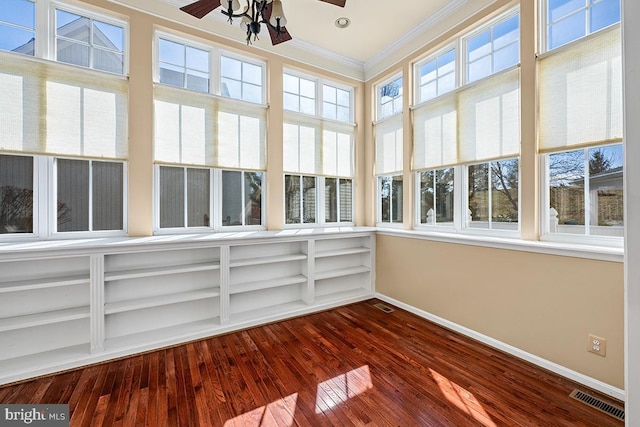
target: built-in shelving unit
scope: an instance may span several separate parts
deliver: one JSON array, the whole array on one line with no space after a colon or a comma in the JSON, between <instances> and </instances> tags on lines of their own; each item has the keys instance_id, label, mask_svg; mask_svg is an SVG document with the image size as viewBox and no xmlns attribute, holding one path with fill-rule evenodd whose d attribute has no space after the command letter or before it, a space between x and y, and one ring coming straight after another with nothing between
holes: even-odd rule
<instances>
[{"instance_id":1,"label":"built-in shelving unit","mask_svg":"<svg viewBox=\"0 0 640 427\"><path fill-rule=\"evenodd\" d=\"M373 295L373 264L375 235L372 229L353 229L348 231L307 230L300 235L283 232L238 233L233 235L183 236L172 238L111 239L98 242L80 241L48 242L44 244L0 245L0 384L110 359L315 311L368 298Z\"/></svg>"}]
</instances>

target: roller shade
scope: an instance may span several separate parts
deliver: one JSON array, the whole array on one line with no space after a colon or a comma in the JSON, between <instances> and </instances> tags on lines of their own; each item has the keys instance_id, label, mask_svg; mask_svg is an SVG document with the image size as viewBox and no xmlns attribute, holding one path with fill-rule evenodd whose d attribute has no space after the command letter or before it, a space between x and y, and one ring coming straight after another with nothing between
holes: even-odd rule
<instances>
[{"instance_id":1,"label":"roller shade","mask_svg":"<svg viewBox=\"0 0 640 427\"><path fill-rule=\"evenodd\" d=\"M562 49L539 60L539 143L541 151L551 151L583 145L593 145L608 142L622 142L623 131L621 35L620 26L618 25L571 44L570 48Z\"/></svg>"},{"instance_id":2,"label":"roller shade","mask_svg":"<svg viewBox=\"0 0 640 427\"><path fill-rule=\"evenodd\" d=\"M128 155L128 81L124 77L71 66L24 57L0 51L0 87L2 91L0 102L0 150L24 152L38 154L126 159Z\"/></svg>"},{"instance_id":3,"label":"roller shade","mask_svg":"<svg viewBox=\"0 0 640 427\"><path fill-rule=\"evenodd\" d=\"M397 114L376 123L374 126L376 157L375 162L375 169L376 175L387 174L402 172L403 166L403 137L402 114Z\"/></svg>"},{"instance_id":4,"label":"roller shade","mask_svg":"<svg viewBox=\"0 0 640 427\"><path fill-rule=\"evenodd\" d=\"M285 172L302 173L317 175L349 177L353 177L354 163L354 137L355 129L353 125L331 121L289 112L285 112L283 128L283 167Z\"/></svg>"},{"instance_id":5,"label":"roller shade","mask_svg":"<svg viewBox=\"0 0 640 427\"><path fill-rule=\"evenodd\" d=\"M250 170L264 170L266 165L266 106L234 100L220 98L179 88L161 85L156 85L154 92L155 123L154 150L154 158L156 162L206 166Z\"/></svg>"},{"instance_id":6,"label":"roller shade","mask_svg":"<svg viewBox=\"0 0 640 427\"><path fill-rule=\"evenodd\" d=\"M484 79L457 91L440 97L421 105L413 110L414 148L414 169L424 169L515 156L519 155L520 143L520 79L519 68L514 68Z\"/></svg>"}]
</instances>

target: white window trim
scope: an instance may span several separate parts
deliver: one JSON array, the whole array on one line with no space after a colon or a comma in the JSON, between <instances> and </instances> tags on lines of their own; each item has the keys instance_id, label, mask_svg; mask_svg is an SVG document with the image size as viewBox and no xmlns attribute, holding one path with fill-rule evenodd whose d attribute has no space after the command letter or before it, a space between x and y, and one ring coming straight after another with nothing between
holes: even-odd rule
<instances>
[{"instance_id":1,"label":"white window trim","mask_svg":"<svg viewBox=\"0 0 640 427\"><path fill-rule=\"evenodd\" d=\"M49 178L48 193L48 214L47 231L43 237L51 237L57 239L98 238L105 237L120 237L128 235L128 162L121 160L89 158L72 158L60 156L47 156L46 160ZM61 232L57 231L57 176L56 159L68 159L92 162L94 161L119 163L123 164L123 230L98 230ZM92 188L92 184L91 163L90 162L89 185L89 227L93 228L92 207L93 201Z\"/></svg>"},{"instance_id":2,"label":"white window trim","mask_svg":"<svg viewBox=\"0 0 640 427\"><path fill-rule=\"evenodd\" d=\"M127 20L117 18L111 15L105 14L88 5L80 7L67 3L56 1L45 0L36 2L36 57L39 52L43 58L56 61L56 10L64 11L117 26L122 27L124 31L123 46L123 70L122 74L99 70L92 67L86 67L65 63L69 65L92 70L99 72L125 76L129 74L130 41L129 24ZM39 51L38 46L38 38L40 35L37 29L42 24L41 31L45 32L49 29L44 40L47 40L46 51ZM46 13L46 24L42 25L45 18L40 16ZM45 12L39 12L38 7L45 10Z\"/></svg>"},{"instance_id":3,"label":"white window trim","mask_svg":"<svg viewBox=\"0 0 640 427\"><path fill-rule=\"evenodd\" d=\"M212 71L213 77L216 79L210 79L215 82L213 88L216 94L222 96L221 89L221 82L222 76L221 67L221 57L223 56L260 67L262 70L261 95L262 102L258 105L265 105L267 97L267 81L266 83L267 70L266 63L256 58L241 55L226 50L218 49L215 53L215 57L213 61L216 68ZM248 102L241 99L227 97L223 97L229 99L234 99L239 101Z\"/></svg>"},{"instance_id":4,"label":"white window trim","mask_svg":"<svg viewBox=\"0 0 640 427\"><path fill-rule=\"evenodd\" d=\"M382 107L380 93L380 88L401 78L404 86L404 80L403 71L398 71L400 72L395 73L389 77L377 83L373 86L374 93L375 107L375 118L374 123L378 123L383 121L398 114L402 114L402 110L383 118L381 117L381 113ZM403 92L403 98L407 95Z\"/></svg>"},{"instance_id":5,"label":"white window trim","mask_svg":"<svg viewBox=\"0 0 640 427\"><path fill-rule=\"evenodd\" d=\"M355 217L355 181L353 177L331 176L322 176L317 178L321 182L318 186L321 190L318 196L319 204L321 206L326 206L326 186L325 182L326 178L336 179L338 188L337 193L337 216L340 220L340 194L339 181L342 179L351 181L352 190L351 195L351 204L352 210L351 215L352 221L343 221L331 222L326 220L327 214L326 209L323 208L322 211L324 214L322 218L320 218L319 225L324 226L353 226L354 224L353 218Z\"/></svg>"},{"instance_id":6,"label":"white window trim","mask_svg":"<svg viewBox=\"0 0 640 427\"><path fill-rule=\"evenodd\" d=\"M283 187L283 194L286 194L286 189L285 176L287 175L300 177L300 214L301 222L297 223L286 223L286 216L287 212L286 207L286 197L283 197L283 229L312 228L317 228L322 225L319 220L319 214L320 198L321 196L324 203L324 196L319 188L319 176L310 174L295 172L285 172L283 175L283 179L282 183ZM303 182L302 184L303 177L313 177L315 181L316 204L315 205L315 222L307 222L309 223L302 222L304 210L304 201Z\"/></svg>"},{"instance_id":7,"label":"white window trim","mask_svg":"<svg viewBox=\"0 0 640 427\"><path fill-rule=\"evenodd\" d=\"M382 222L382 202L380 190L381 186L381 182L382 178L389 177L403 177L403 194L404 192L404 180L403 173L401 172L399 173L395 173L378 175L374 178L376 178L376 226L383 228L403 228L403 224L405 219L404 208L403 209L403 222ZM404 194L402 203L404 203Z\"/></svg>"},{"instance_id":8,"label":"white window trim","mask_svg":"<svg viewBox=\"0 0 640 427\"><path fill-rule=\"evenodd\" d=\"M506 21L519 14L520 10L519 5L518 5L511 8L488 21L483 23L471 31L464 34L460 39L460 50L462 61L460 64L460 83L459 87L463 87L477 82L503 71L510 69L514 66L519 65L522 59L520 57L520 52L518 55L518 62L515 64L497 72L493 68L490 74L472 82L468 82L468 65L467 60L468 52L467 47L468 41L489 28L501 22ZM493 59L494 51L492 46L491 55ZM521 44L520 35L518 37L518 43ZM493 32L490 39L493 44ZM522 23L520 19L519 27Z\"/></svg>"},{"instance_id":9,"label":"white window trim","mask_svg":"<svg viewBox=\"0 0 640 427\"><path fill-rule=\"evenodd\" d=\"M243 170L223 169L214 169L212 174L214 178L215 187L211 186L214 190L214 194L220 195L215 199L220 203L213 203L215 207L210 211L215 212L213 218L215 221L212 228L216 231L253 231L266 230L266 179L267 181L266 172L262 171ZM222 171L231 171L242 172L242 192L244 197L244 173L249 172L258 172L262 174L261 191L261 225L222 225L222 196L223 192L222 185ZM243 214L243 222L246 217L244 210L244 202L242 206ZM214 197L210 198L213 202Z\"/></svg>"},{"instance_id":10,"label":"white window trim","mask_svg":"<svg viewBox=\"0 0 640 427\"><path fill-rule=\"evenodd\" d=\"M414 193L415 197L414 210L414 218L415 220L414 229L418 230L444 232L445 233L455 233L460 232L460 219L461 215L457 213L460 208L460 203L458 195L461 190L460 179L458 179L459 169L455 166L445 167L434 169L418 170L414 172ZM454 194L453 196L454 202L453 223L449 225L445 225L436 221L434 225L427 224L420 223L421 215L421 200L420 196L421 190L421 184L420 177L421 173L436 170L447 169L451 167L454 171Z\"/></svg>"},{"instance_id":11,"label":"white window trim","mask_svg":"<svg viewBox=\"0 0 640 427\"><path fill-rule=\"evenodd\" d=\"M540 204L539 209L540 227L539 240L545 242L549 242L572 245L586 245L599 247L624 248L624 237L610 236L602 236L582 234L551 233L549 229L550 222L549 211L550 198L549 183L548 158L549 153L540 154L539 168L540 182ZM588 183L585 187L585 192L588 192ZM588 219L588 214L585 210L586 222ZM585 147L577 147L574 149L580 149ZM589 227L586 223L584 227ZM570 152L575 150L566 150ZM587 157L586 162L589 162Z\"/></svg>"},{"instance_id":12,"label":"white window trim","mask_svg":"<svg viewBox=\"0 0 640 427\"><path fill-rule=\"evenodd\" d=\"M413 108L431 101L443 95L451 93L455 91L462 86L462 82L460 74L460 66L461 42L459 37L421 59L413 65L413 89L414 103ZM420 74L420 68L427 63L432 61L451 50L455 50L455 66L453 71L455 82L455 86L453 90L442 94L438 94L434 97L426 100L421 100L420 93L421 93Z\"/></svg>"}]
</instances>

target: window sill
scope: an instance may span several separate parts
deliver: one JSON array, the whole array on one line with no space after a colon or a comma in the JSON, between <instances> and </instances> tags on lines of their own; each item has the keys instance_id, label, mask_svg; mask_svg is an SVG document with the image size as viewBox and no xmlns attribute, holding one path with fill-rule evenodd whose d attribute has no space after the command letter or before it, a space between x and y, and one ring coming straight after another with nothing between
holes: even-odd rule
<instances>
[{"instance_id":1,"label":"window sill","mask_svg":"<svg viewBox=\"0 0 640 427\"><path fill-rule=\"evenodd\" d=\"M396 237L419 239L452 244L460 244L493 248L528 252L552 255L572 257L614 262L624 262L624 248L612 247L605 247L582 244L577 244L543 241L532 241L517 239L471 235L451 234L443 232L430 232L419 230L405 230L377 227L377 234Z\"/></svg>"},{"instance_id":2,"label":"window sill","mask_svg":"<svg viewBox=\"0 0 640 427\"><path fill-rule=\"evenodd\" d=\"M214 244L219 245L240 242L244 243L259 242L263 240L285 240L293 238L304 238L345 235L353 233L375 233L376 227L337 226L333 227L302 228L267 231L235 231L200 234L193 233L160 235L143 237L100 238L45 240L30 240L0 242L0 260L20 259L29 256L52 256L52 251L56 251L86 255L108 251L123 252L130 250L159 249L168 249L188 247L205 247Z\"/></svg>"}]
</instances>

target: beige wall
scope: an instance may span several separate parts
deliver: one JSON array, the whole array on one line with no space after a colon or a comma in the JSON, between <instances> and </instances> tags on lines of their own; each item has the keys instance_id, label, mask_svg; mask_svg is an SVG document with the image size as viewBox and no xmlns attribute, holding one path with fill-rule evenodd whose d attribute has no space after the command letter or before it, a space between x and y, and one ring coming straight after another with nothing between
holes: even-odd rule
<instances>
[{"instance_id":1,"label":"beige wall","mask_svg":"<svg viewBox=\"0 0 640 427\"><path fill-rule=\"evenodd\" d=\"M483 334L621 389L624 389L623 349L624 300L623 263L617 263L457 244L441 243L415 239L378 235L376 251L376 291L380 293ZM603 357L587 352L588 333L607 338L607 355Z\"/></svg>"}]
</instances>

